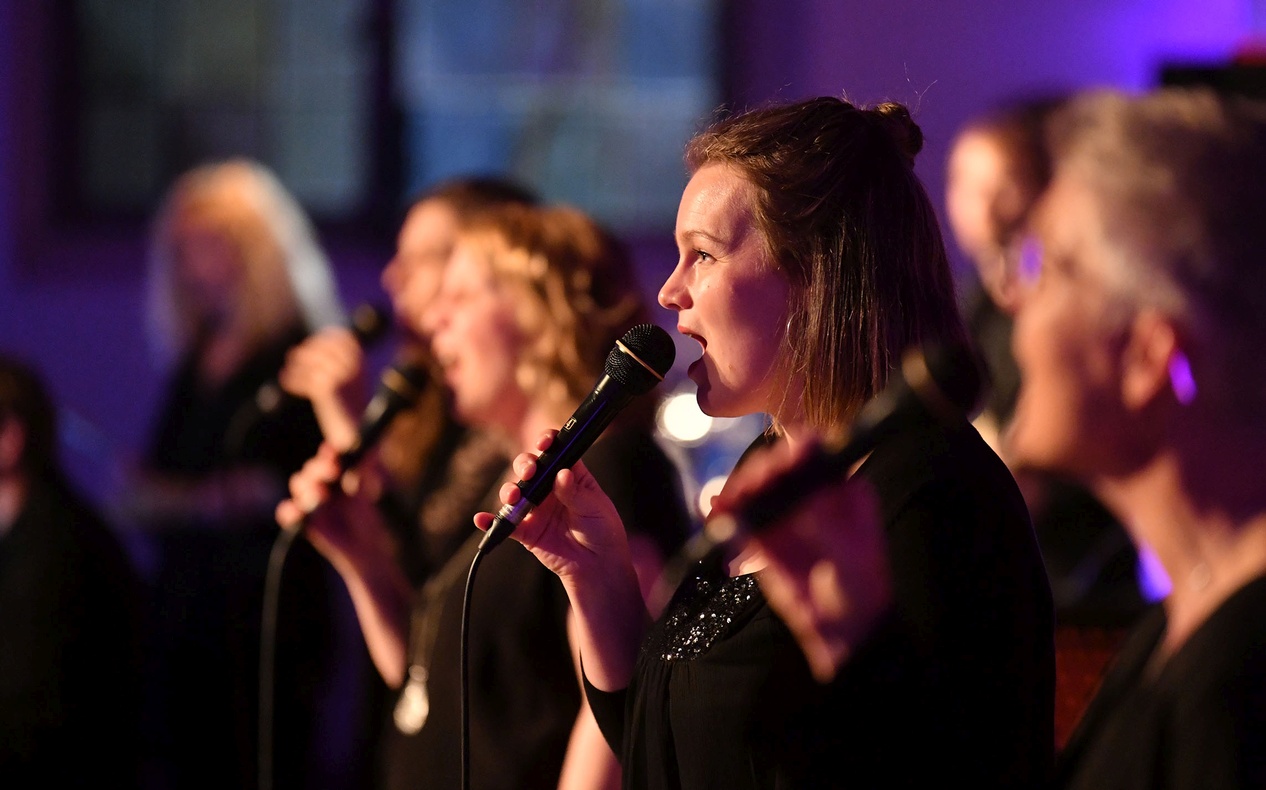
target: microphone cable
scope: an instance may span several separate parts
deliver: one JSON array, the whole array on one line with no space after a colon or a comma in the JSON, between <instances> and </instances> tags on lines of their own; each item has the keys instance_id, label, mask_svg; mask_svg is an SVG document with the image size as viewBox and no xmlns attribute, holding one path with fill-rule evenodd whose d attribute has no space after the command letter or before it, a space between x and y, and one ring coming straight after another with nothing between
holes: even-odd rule
<instances>
[{"instance_id":1,"label":"microphone cable","mask_svg":"<svg viewBox=\"0 0 1266 790\"><path fill-rule=\"evenodd\" d=\"M603 374L592 391L558 433L550 447L538 457L536 475L530 480L517 483L524 497L514 505L501 508L478 546L468 572L462 604L459 665L460 671L461 789L469 790L471 753L470 738L469 630L475 577L484 557L510 535L524 517L551 492L557 471L574 465L632 399L649 391L661 381L671 367L675 357L675 345L665 331L654 324L639 324L627 331L607 356Z\"/></svg>"},{"instance_id":2,"label":"microphone cable","mask_svg":"<svg viewBox=\"0 0 1266 790\"><path fill-rule=\"evenodd\" d=\"M258 722L257 745L258 790L272 790L274 779L275 680L280 599L285 562L295 541L303 532L311 512L304 512L298 522L279 529L270 551L264 582L260 632ZM364 412L358 436L353 446L339 455L340 482L332 491L332 496L341 496L341 478L358 463L399 413L416 402L428 379L427 371L422 366L405 363L390 367L383 373L378 390Z\"/></svg>"},{"instance_id":3,"label":"microphone cable","mask_svg":"<svg viewBox=\"0 0 1266 790\"><path fill-rule=\"evenodd\" d=\"M459 666L460 670L460 697L461 769L460 773L462 790L469 790L471 781L470 710L470 693L469 670L471 603L473 596L475 578L488 549L481 543L477 548L468 571L463 596L461 617Z\"/></svg>"}]
</instances>

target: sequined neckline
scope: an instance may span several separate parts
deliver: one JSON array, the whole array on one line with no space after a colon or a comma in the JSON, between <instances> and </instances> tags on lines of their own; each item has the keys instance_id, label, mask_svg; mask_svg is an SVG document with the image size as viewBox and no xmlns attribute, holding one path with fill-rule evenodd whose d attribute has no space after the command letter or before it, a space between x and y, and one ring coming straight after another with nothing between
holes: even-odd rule
<instances>
[{"instance_id":1,"label":"sequined neckline","mask_svg":"<svg viewBox=\"0 0 1266 790\"><path fill-rule=\"evenodd\" d=\"M683 584L674 598L660 624L654 631L646 647L646 656L662 661L671 662L695 659L708 651L714 643L728 632L735 621L750 604L757 589L757 581L754 575L714 578L699 573Z\"/></svg>"}]
</instances>

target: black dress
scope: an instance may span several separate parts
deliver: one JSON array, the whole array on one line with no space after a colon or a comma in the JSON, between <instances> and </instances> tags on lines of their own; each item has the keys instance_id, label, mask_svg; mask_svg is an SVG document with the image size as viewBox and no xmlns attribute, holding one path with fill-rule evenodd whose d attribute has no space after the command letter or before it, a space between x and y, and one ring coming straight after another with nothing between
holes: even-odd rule
<instances>
[{"instance_id":1,"label":"black dress","mask_svg":"<svg viewBox=\"0 0 1266 790\"><path fill-rule=\"evenodd\" d=\"M1160 606L1149 612L1134 630L1059 760L1056 787L1101 790L1168 788L1175 790L1213 790L1266 787L1266 577L1257 578L1227 599L1155 673L1147 667L1165 631L1167 617Z\"/></svg>"},{"instance_id":2,"label":"black dress","mask_svg":"<svg viewBox=\"0 0 1266 790\"><path fill-rule=\"evenodd\" d=\"M256 779L260 629L265 570L278 527L269 512L261 512L257 517L224 521L199 512L171 522L147 525L157 545L159 564L151 587L151 630L146 678L151 697L146 726L158 781L182 788L254 787ZM149 470L193 481L243 467L265 470L273 474L280 499L286 481L317 449L322 435L311 408L305 401L287 401L279 411L261 412L254 400L259 389L276 378L289 348L305 337L300 327L255 353L219 387L207 388L198 382L196 350L184 359L167 387L146 458ZM277 788L327 786L330 767L321 762L335 750L319 745L338 721L321 721L322 695L344 681L337 679L334 595L343 593L332 570L307 541L296 541L285 564L278 635L275 761Z\"/></svg>"},{"instance_id":3,"label":"black dress","mask_svg":"<svg viewBox=\"0 0 1266 790\"><path fill-rule=\"evenodd\" d=\"M136 787L138 780L139 684L138 587L122 548L100 517L58 479L36 481L18 518L0 538L0 752L0 787Z\"/></svg>"},{"instance_id":4,"label":"black dress","mask_svg":"<svg viewBox=\"0 0 1266 790\"><path fill-rule=\"evenodd\" d=\"M895 600L895 609L828 686L816 684L790 631L768 606L753 575L728 578L717 562L685 582L644 642L629 689L608 696L585 685L600 724L622 757L626 789L721 788L914 787L1035 787L1047 779L1053 746L1053 619L1050 593L1021 496L1005 467L969 425L946 430L933 425L914 425L876 448L857 473L876 487L888 541Z\"/></svg>"},{"instance_id":5,"label":"black dress","mask_svg":"<svg viewBox=\"0 0 1266 790\"><path fill-rule=\"evenodd\" d=\"M518 543L509 539L488 554L479 569L474 586L469 647L471 689L471 785L472 790L551 790L556 787L580 703L580 690L568 641L566 622L568 600L559 579ZM410 631L411 676L424 670L425 678L409 678L396 700L393 719L385 733L384 785L392 790L423 787L456 788L460 786L460 622L466 574L481 536L469 521L475 510L496 510L498 489L511 473L503 468L490 482L484 501L466 514L464 535L447 561L434 572L418 594ZM585 454L584 463L617 507L629 531L651 536L668 556L681 544L690 526L677 469L647 431L615 425ZM429 709L419 727L415 698L424 691Z\"/></svg>"}]
</instances>

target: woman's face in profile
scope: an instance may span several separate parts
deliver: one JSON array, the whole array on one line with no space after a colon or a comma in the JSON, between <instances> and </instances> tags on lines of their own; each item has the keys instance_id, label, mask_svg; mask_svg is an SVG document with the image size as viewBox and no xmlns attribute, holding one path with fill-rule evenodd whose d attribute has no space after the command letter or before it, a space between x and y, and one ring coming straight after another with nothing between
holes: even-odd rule
<instances>
[{"instance_id":1,"label":"woman's face in profile","mask_svg":"<svg viewBox=\"0 0 1266 790\"><path fill-rule=\"evenodd\" d=\"M698 385L698 404L706 414L723 418L776 410L781 404L785 385L776 372L788 314L789 281L767 252L753 213L757 190L731 167L713 163L700 168L687 185L680 204L675 235L679 254L678 264L659 292L659 304L678 313L677 331L699 342L703 355L689 367L689 377Z\"/></svg>"},{"instance_id":2,"label":"woman's face in profile","mask_svg":"<svg viewBox=\"0 0 1266 790\"><path fill-rule=\"evenodd\" d=\"M1016 412L1006 438L1006 450L1016 463L1089 479L1111 467L1111 454L1128 446L1123 432L1130 419L1121 401L1123 356L1129 312L1120 299L1113 296L1106 276L1105 253L1099 243L1097 207L1088 190L1068 178L1058 179L1044 198L1037 214L1037 240L1041 248L1041 270L1020 301L1012 347L1022 376Z\"/></svg>"},{"instance_id":3,"label":"woman's face in profile","mask_svg":"<svg viewBox=\"0 0 1266 790\"><path fill-rule=\"evenodd\" d=\"M505 289L499 285L483 250L470 242L459 240L444 272L438 295L424 316L423 327L430 336L433 350L452 395L454 408L459 418L470 424L481 426L498 426L513 431L527 397L517 384L516 371L524 342L516 321L514 306Z\"/></svg>"},{"instance_id":4,"label":"woman's face in profile","mask_svg":"<svg viewBox=\"0 0 1266 790\"><path fill-rule=\"evenodd\" d=\"M978 274L981 285L995 304L1007 313L1013 313L1016 307L1016 286L1007 255L1009 251L1000 245L1002 232L1000 222L1020 217L1027 207L1002 144L992 135L979 131L968 131L956 140L950 153L947 171L946 206L950 229L959 248L968 258Z\"/></svg>"},{"instance_id":5,"label":"woman's face in profile","mask_svg":"<svg viewBox=\"0 0 1266 790\"><path fill-rule=\"evenodd\" d=\"M421 331L421 318L430 307L439 291L445 267L452 252L457 234L457 217L449 206L440 200L427 200L414 207L408 214L398 236L396 254L384 269L381 276L382 286L391 299L398 324L415 335Z\"/></svg>"}]
</instances>

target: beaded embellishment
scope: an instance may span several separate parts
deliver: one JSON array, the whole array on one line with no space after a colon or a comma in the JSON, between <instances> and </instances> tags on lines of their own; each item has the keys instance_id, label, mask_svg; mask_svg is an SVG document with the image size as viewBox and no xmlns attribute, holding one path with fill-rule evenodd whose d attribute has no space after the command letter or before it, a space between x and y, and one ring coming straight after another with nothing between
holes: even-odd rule
<instances>
[{"instance_id":1,"label":"beaded embellishment","mask_svg":"<svg viewBox=\"0 0 1266 790\"><path fill-rule=\"evenodd\" d=\"M660 627L656 629L647 646L649 655L667 662L693 659L707 652L715 642L727 632L735 620L750 603L757 586L756 578L750 574L733 578L712 579L697 575L687 582L674 598Z\"/></svg>"}]
</instances>

